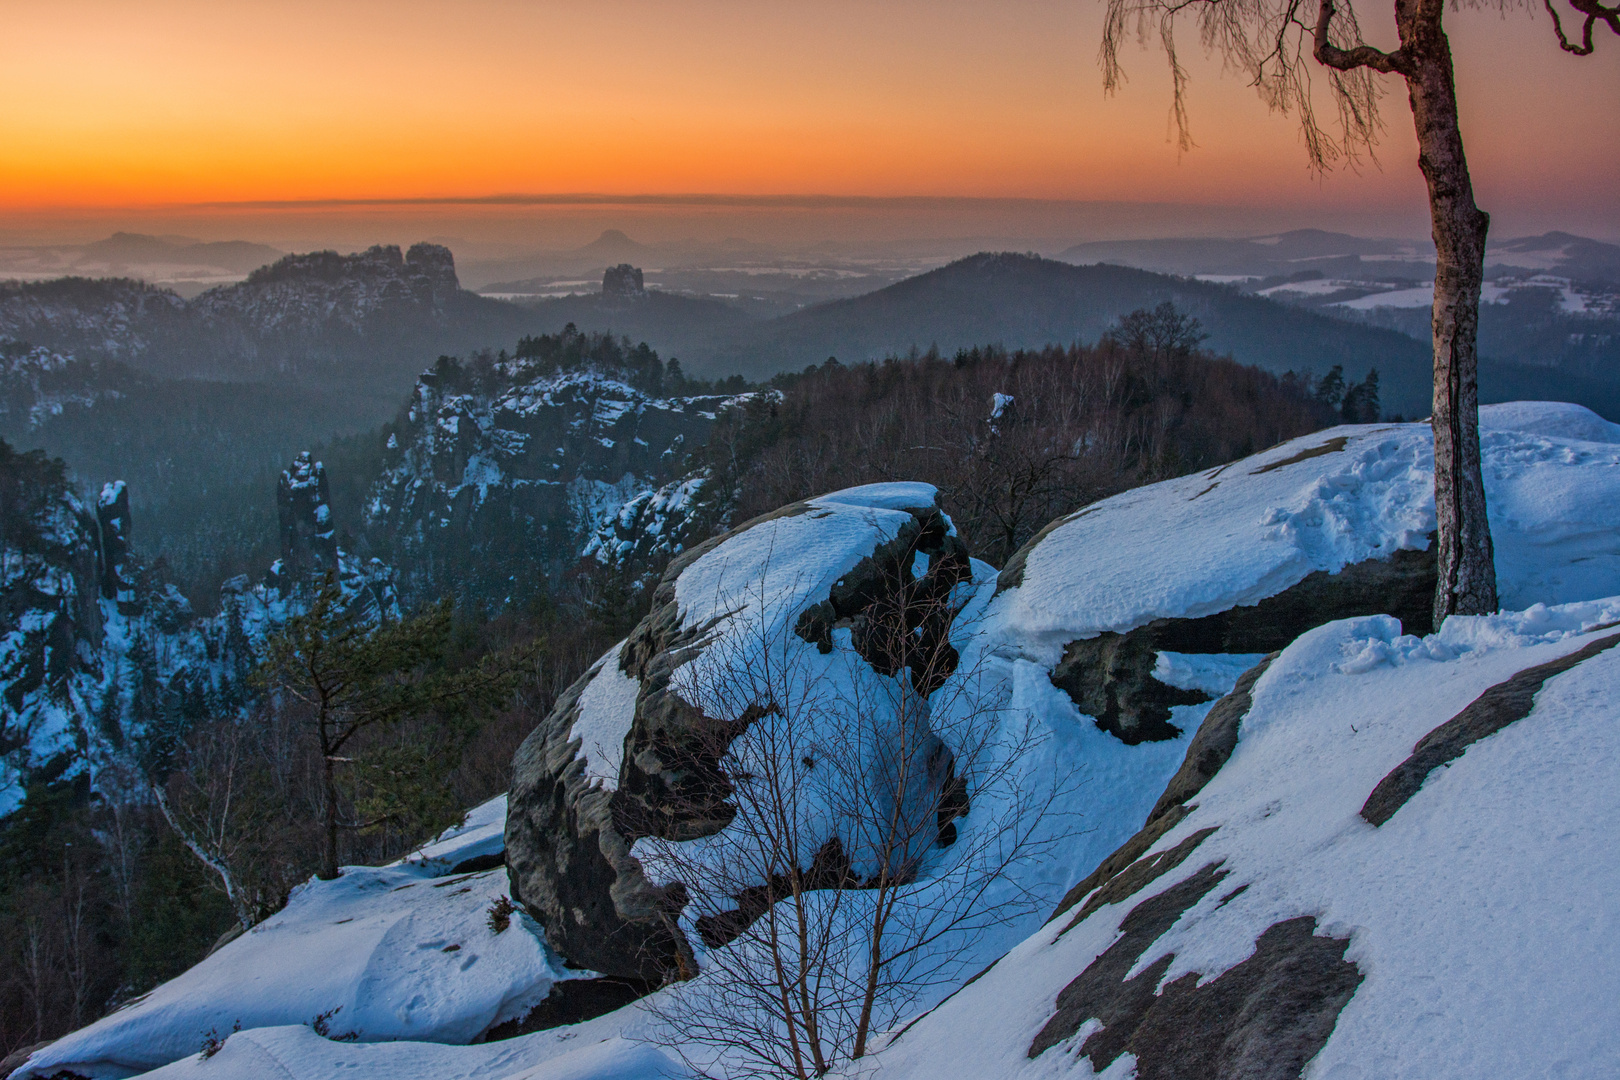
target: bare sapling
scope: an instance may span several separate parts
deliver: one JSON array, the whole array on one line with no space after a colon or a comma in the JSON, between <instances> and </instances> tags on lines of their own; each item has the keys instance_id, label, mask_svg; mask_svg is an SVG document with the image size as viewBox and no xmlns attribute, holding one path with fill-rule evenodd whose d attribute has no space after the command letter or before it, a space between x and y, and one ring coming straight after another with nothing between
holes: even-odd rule
<instances>
[{"instance_id":1,"label":"bare sapling","mask_svg":"<svg viewBox=\"0 0 1620 1080\"><path fill-rule=\"evenodd\" d=\"M697 840L642 839L635 850L656 880L683 885L688 901L679 924L697 942L698 977L649 1000L665 1042L701 1075L813 1078L873 1050L879 1035L965 976L983 934L1040 908L1039 898L1020 885L1018 869L1043 857L1063 838L1055 808L1062 784L1027 767L1042 738L1027 717L1007 707L1004 682L989 677L977 652L964 661L950 639L963 633L963 608L973 586L927 590L909 579L883 583L879 600L824 652L794 632L794 616L759 594L746 606L762 614L743 630L726 634L676 673L677 691L706 718L693 750L694 765L709 769L730 816L723 830Z\"/></svg>"}]
</instances>

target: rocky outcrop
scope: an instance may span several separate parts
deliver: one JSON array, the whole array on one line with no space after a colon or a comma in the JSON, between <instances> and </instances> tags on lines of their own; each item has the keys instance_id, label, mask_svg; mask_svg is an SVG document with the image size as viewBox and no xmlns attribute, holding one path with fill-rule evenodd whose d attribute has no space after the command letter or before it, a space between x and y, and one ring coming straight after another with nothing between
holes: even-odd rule
<instances>
[{"instance_id":1,"label":"rocky outcrop","mask_svg":"<svg viewBox=\"0 0 1620 1080\"><path fill-rule=\"evenodd\" d=\"M734 813L718 762L730 737L751 719L746 712L734 721L708 715L677 692L676 671L726 640L734 610L723 603L712 617L696 617L677 594L683 575L706 556L725 559L727 544L795 518L810 523L831 515L814 500L784 507L683 553L670 563L654 594L652 610L625 642L567 692L550 715L525 741L514 760L506 838L512 893L546 929L548 942L573 965L620 977L656 981L690 970L690 946L675 925L687 895L679 881L661 887L650 882L629 848L642 836L682 842L724 830ZM894 527L871 525L865 549L847 556L839 546L862 542L835 531L820 557L849 568L781 615L784 628L811 649L831 651L834 630L848 630L853 649L881 676L911 667L918 692L929 693L954 665L955 652L948 640L951 608L943 599L972 572L967 552L937 507L885 508ZM582 746L576 726L600 723L586 699L596 680L633 679L634 705L616 718L624 753L613 777L593 781L587 758L601 752ZM734 920L758 916L746 897L739 897ZM736 926L704 928L716 943Z\"/></svg>"},{"instance_id":2,"label":"rocky outcrop","mask_svg":"<svg viewBox=\"0 0 1620 1080\"><path fill-rule=\"evenodd\" d=\"M135 587L130 560L131 553L130 542L131 517L127 485L122 480L105 484L97 501L96 516L99 538L101 594L104 599L118 602L124 614L136 614Z\"/></svg>"},{"instance_id":3,"label":"rocky outcrop","mask_svg":"<svg viewBox=\"0 0 1620 1080\"><path fill-rule=\"evenodd\" d=\"M289 256L252 272L243 283L207 291L193 302L193 308L206 317L231 320L264 336L307 336L338 325L365 334L373 317L403 310L432 313L434 318L443 318L445 301L460 291L451 251L440 245L420 243L403 254L397 245L379 245L349 256L328 250Z\"/></svg>"},{"instance_id":4,"label":"rocky outcrop","mask_svg":"<svg viewBox=\"0 0 1620 1080\"><path fill-rule=\"evenodd\" d=\"M602 286L602 295L604 299L622 301L640 299L647 296L642 270L628 263L608 267L605 271Z\"/></svg>"},{"instance_id":5,"label":"rocky outcrop","mask_svg":"<svg viewBox=\"0 0 1620 1080\"><path fill-rule=\"evenodd\" d=\"M696 506L702 477L682 477L688 447L702 446L720 413L736 400L725 396L662 397L632 385L623 373L597 369L558 370L556 365L524 356L488 366L442 363L421 376L404 414L389 428L383 471L367 505L366 533L407 571L403 584L411 597L434 597L453 588L460 596L497 602L520 602L586 555L605 565L655 573L669 556L709 531ZM585 335L565 333L565 347L585 343Z\"/></svg>"},{"instance_id":6,"label":"rocky outcrop","mask_svg":"<svg viewBox=\"0 0 1620 1080\"><path fill-rule=\"evenodd\" d=\"M339 591L343 604L363 621L371 624L384 617L397 617L400 609L394 569L377 558L363 558L339 546L330 504L328 477L323 464L306 451L299 453L278 480L277 497L281 553L264 577L264 587L274 593L292 613L329 579Z\"/></svg>"},{"instance_id":7,"label":"rocky outcrop","mask_svg":"<svg viewBox=\"0 0 1620 1080\"><path fill-rule=\"evenodd\" d=\"M19 454L0 441L0 516L4 529L0 560L0 700L4 704L0 741L0 814L10 810L11 785L59 755L74 753L80 738L80 702L101 683L100 648L104 634L97 520L67 485L61 464L36 453Z\"/></svg>"},{"instance_id":8,"label":"rocky outcrop","mask_svg":"<svg viewBox=\"0 0 1620 1080\"><path fill-rule=\"evenodd\" d=\"M1179 737L1180 731L1170 723L1171 706L1208 702L1208 693L1168 686L1153 675L1160 651L1197 654L1256 654L1277 651L1309 629L1339 619L1371 614L1393 614L1409 632L1420 636L1432 631L1432 600L1435 583L1434 546L1419 551L1401 550L1386 559L1373 559L1348 566L1336 573L1315 571L1295 585L1254 605L1237 606L1199 619L1158 619L1123 634L1109 631L1070 643L1051 672L1051 682L1069 695L1081 712L1094 718L1099 726L1129 744Z\"/></svg>"},{"instance_id":9,"label":"rocky outcrop","mask_svg":"<svg viewBox=\"0 0 1620 1080\"><path fill-rule=\"evenodd\" d=\"M5 527L0 549L0 815L11 812L31 779L48 773L51 780L87 773L91 762L133 751L143 754L141 769L164 757L168 740L182 733L154 722L209 709L222 716L239 707L247 694L246 679L265 637L298 612L328 572L333 574L344 604L365 621L399 613L390 569L376 559L362 560L338 548L332 538L324 469L307 454L301 455L282 477L283 556L257 584L242 575L223 584L219 613L201 618L175 585L161 581L131 549L132 519L128 486L121 481L105 484L92 505L69 486L63 465L37 452L19 454L0 441L0 513Z\"/></svg>"},{"instance_id":10,"label":"rocky outcrop","mask_svg":"<svg viewBox=\"0 0 1620 1080\"><path fill-rule=\"evenodd\" d=\"M188 301L169 291L122 279L89 280L76 278L0 285L0 335L76 355L83 361L118 361L152 375L232 380L301 377L325 384L407 378L438 354L458 352L517 337L532 326L532 318L515 307L461 290L450 249L421 242L402 252L398 246L380 245L352 254L324 251L291 255L252 271L245 280L209 290Z\"/></svg>"},{"instance_id":11,"label":"rocky outcrop","mask_svg":"<svg viewBox=\"0 0 1620 1080\"><path fill-rule=\"evenodd\" d=\"M277 501L282 561L288 570L296 574L318 573L334 567L337 559L337 546L331 513L328 478L323 464L314 460L309 451L298 453L290 466L280 476L277 488Z\"/></svg>"},{"instance_id":12,"label":"rocky outcrop","mask_svg":"<svg viewBox=\"0 0 1620 1080\"><path fill-rule=\"evenodd\" d=\"M674 923L686 900L682 892L652 885L629 849L637 836L654 834L682 838L706 835L725 825L724 791L715 788L711 762L694 761L689 739L713 723L669 688L670 676L701 647L706 627L684 629L673 591L682 570L727 539L721 536L692 549L670 564L656 592L653 609L626 642L570 687L543 722L524 741L515 756L505 839L512 894L546 930L548 943L573 966L657 984L682 967L691 950ZM621 717L628 751L612 786L590 782L580 741L572 734L581 714L581 698L594 680L617 674L637 680L633 715ZM734 529L735 536L773 517L806 512L802 503ZM659 808L682 809L679 821Z\"/></svg>"}]
</instances>

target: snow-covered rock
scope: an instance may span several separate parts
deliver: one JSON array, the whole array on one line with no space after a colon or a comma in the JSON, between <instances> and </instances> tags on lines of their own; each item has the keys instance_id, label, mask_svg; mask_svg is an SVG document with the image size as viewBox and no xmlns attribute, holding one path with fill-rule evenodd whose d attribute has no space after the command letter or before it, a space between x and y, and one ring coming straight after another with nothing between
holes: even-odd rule
<instances>
[{"instance_id":1,"label":"snow-covered rock","mask_svg":"<svg viewBox=\"0 0 1620 1080\"><path fill-rule=\"evenodd\" d=\"M1166 737L1169 705L1204 700L1199 692L1174 688L1152 675L1161 654L1257 654L1280 648L1313 625L1343 617L1389 612L1419 634L1432 629L1430 613L1434 583L1432 438L1427 424L1343 426L1300 438L1226 466L1125 492L1058 519L1008 562L994 609L1010 650L1044 665L1083 710L1129 741ZM1620 449L1613 440L1619 429L1577 405L1517 402L1481 409L1483 467L1501 600L1509 608L1620 593Z\"/></svg>"},{"instance_id":2,"label":"snow-covered rock","mask_svg":"<svg viewBox=\"0 0 1620 1080\"><path fill-rule=\"evenodd\" d=\"M558 975L549 961L540 935L521 911L508 914L503 925L492 918L493 905L508 896L505 875L499 869L435 878L430 864L413 862L391 867L347 867L335 881L313 880L295 890L286 907L176 978L36 1054L18 1075L48 1077L61 1070L92 1077L131 1075L199 1054L210 1039L222 1039L237 1031L301 1024L339 1042L409 1040L466 1044L500 1023L521 1017L546 997Z\"/></svg>"},{"instance_id":3,"label":"snow-covered rock","mask_svg":"<svg viewBox=\"0 0 1620 1080\"><path fill-rule=\"evenodd\" d=\"M575 965L655 984L690 946L670 933L665 912L675 894L649 880L630 848L640 836L693 839L721 830L729 815L702 792L718 789L701 745L715 722L734 723L755 704L752 700L719 700L701 690L724 681L717 666L754 663L763 651L779 647L805 654L817 665L855 664L836 678L903 677L894 658L877 654L879 634L843 631L835 647L834 627L879 618L885 601L901 590L944 595L975 575L969 558L927 484L879 484L829 494L759 518L683 554L669 566L647 618L574 686L517 753L507 830L508 861L517 894L546 929L551 945ZM928 627L923 647L949 649L947 625Z\"/></svg>"},{"instance_id":4,"label":"snow-covered rock","mask_svg":"<svg viewBox=\"0 0 1620 1080\"><path fill-rule=\"evenodd\" d=\"M1226 1078L1314 1077L1467 1078L1489 1075L1610 1076L1620 1065L1620 1034L1611 1008L1620 983L1615 923L1620 874L1612 852L1620 818L1611 795L1620 779L1620 734L1610 707L1620 689L1620 650L1614 650L1620 598L1501 615L1452 619L1429 639L1404 636L1387 616L1344 620L1312 630L1283 651L1254 683L1230 757L1187 805L1175 801L1151 842L1071 896L1074 905L877 1055L885 1077L1192 1076ZM1410 777L1387 816L1367 809L1394 774ZM1505 727L1477 723L1483 711Z\"/></svg>"},{"instance_id":5,"label":"snow-covered rock","mask_svg":"<svg viewBox=\"0 0 1620 1080\"><path fill-rule=\"evenodd\" d=\"M1063 518L1029 546L1004 574L1003 618L1023 649L1053 657L1066 642L1106 631L1125 632L1159 618L1194 618L1260 602L1285 591L1310 575L1427 547L1434 527L1432 437L1426 424L1344 426L1304 436L1229 465L1125 492ZM1620 523L1620 428L1575 405L1518 403L1481 408L1482 460L1503 604L1510 607L1620 593L1620 550L1601 545Z\"/></svg>"},{"instance_id":6,"label":"snow-covered rock","mask_svg":"<svg viewBox=\"0 0 1620 1080\"><path fill-rule=\"evenodd\" d=\"M1009 887L1034 901L960 944L961 977L923 992L848 1077L1270 1076L1467 1078L1501 1074L1607 1075L1620 1066L1614 848L1620 733L1611 716L1620 670L1620 445L1596 418L1567 406L1526 403L1484 410L1485 472L1506 614L1450 619L1436 633L1414 634L1387 610L1425 589L1420 561L1389 577L1365 570L1419 557L1434 526L1425 425L1336 428L1211 472L1136 490L1059 521L1001 574L967 556L925 485L877 485L807 500L679 554L656 591L653 614L565 694L517 755L503 833L512 895L534 914L550 979L584 967L648 987L675 961L696 964L697 980L658 994L703 993L727 944L696 925L700 884L678 891L670 844L699 859L729 822L679 743L699 723L735 724L754 703L731 672L782 659L846 687L926 697L943 732L959 709L991 708L998 722L1040 735L1018 766L1027 785L1057 778L1062 844L1021 862ZM633 1006L581 1023L465 1048L367 1039L440 1039L370 1020L355 1044L318 1038L309 1014L266 1014L200 1061L197 1032L147 1013L178 1053L162 1074L517 1078L680 1075L647 1013ZM356 873L416 887L345 893L353 923L307 921L310 942L398 919L435 872L496 854L497 803L400 865ZM1072 645L1115 635L1111 655L1165 689L1162 737L1131 740L1080 705L1097 686L1071 659ZM953 657L943 683L899 662L872 627L887 609L885 580L950 596L949 625L916 628L914 649ZM1297 630L1263 649L1249 615L1315 579L1321 598L1366 609ZM464 1017L419 1006L459 1033L533 999L488 989L468 994ZM402 973L353 998L355 1017L408 1006L417 991ZM958 844L1000 826L995 799L974 791ZM1195 649L1139 636L1155 623L1209 631ZM455 978L434 958L429 987ZM285 1000L279 982L253 999Z\"/></svg>"}]
</instances>

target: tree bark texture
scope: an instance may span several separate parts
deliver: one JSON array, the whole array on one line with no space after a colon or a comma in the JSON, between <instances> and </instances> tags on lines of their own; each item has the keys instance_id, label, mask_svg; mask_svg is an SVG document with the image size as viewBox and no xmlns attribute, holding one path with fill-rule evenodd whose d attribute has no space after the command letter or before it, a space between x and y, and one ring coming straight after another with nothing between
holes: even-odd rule
<instances>
[{"instance_id":1,"label":"tree bark texture","mask_svg":"<svg viewBox=\"0 0 1620 1080\"><path fill-rule=\"evenodd\" d=\"M1334 0L1321 0L1315 32L1314 55L1319 62L1343 72L1363 67L1405 78L1420 151L1419 163L1428 187L1437 260L1432 313L1434 465L1438 542L1434 623L1437 628L1449 614L1486 614L1498 609L1494 563L1480 459L1477 388L1477 346L1478 314L1489 218L1475 203L1460 131L1451 53L1443 25L1445 0L1396 0L1395 12L1401 47L1388 53L1364 44L1345 49L1331 43L1330 28L1336 13Z\"/></svg>"},{"instance_id":2,"label":"tree bark texture","mask_svg":"<svg viewBox=\"0 0 1620 1080\"><path fill-rule=\"evenodd\" d=\"M339 829L337 793L334 771L334 764L331 753L323 754L323 790L325 801L325 810L323 824L323 844L320 870L317 875L321 880L333 880L340 876L338 864L338 833Z\"/></svg>"},{"instance_id":3,"label":"tree bark texture","mask_svg":"<svg viewBox=\"0 0 1620 1080\"><path fill-rule=\"evenodd\" d=\"M1443 0L1399 0L1396 10L1402 50L1411 66L1405 73L1420 152L1419 164L1429 189L1433 235L1437 256L1432 321L1434 359L1432 417L1438 545L1434 621L1437 628L1448 614L1486 614L1498 609L1494 562L1480 459L1477 382L1477 330L1489 216L1476 206L1461 138L1449 41L1442 26Z\"/></svg>"}]
</instances>

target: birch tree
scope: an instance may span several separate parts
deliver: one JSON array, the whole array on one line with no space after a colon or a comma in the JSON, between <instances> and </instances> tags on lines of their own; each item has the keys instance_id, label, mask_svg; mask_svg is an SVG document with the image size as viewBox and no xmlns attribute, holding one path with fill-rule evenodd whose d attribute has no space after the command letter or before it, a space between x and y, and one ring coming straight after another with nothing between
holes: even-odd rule
<instances>
[{"instance_id":1,"label":"birch tree","mask_svg":"<svg viewBox=\"0 0 1620 1080\"><path fill-rule=\"evenodd\" d=\"M1108 0L1101 52L1105 88L1113 92L1123 79L1118 52L1129 36L1159 43L1169 63L1173 87L1173 116L1183 149L1191 148L1186 101L1188 75L1178 56L1176 30L1190 19L1204 47L1219 54L1247 76L1271 109L1298 114L1311 166L1322 169L1370 150L1381 128L1377 104L1386 87L1378 76L1398 76L1405 84L1419 147L1419 167L1427 184L1437 262L1432 313L1434 430L1438 576L1433 615L1437 626L1447 615L1490 613L1497 608L1496 578L1480 461L1477 379L1477 331L1489 216L1476 204L1462 138L1451 51L1444 16L1465 7L1507 9L1518 0L1394 0L1398 47L1385 51L1364 40L1352 0ZM1620 7L1597 0L1541 0L1561 49L1576 56L1590 55L1603 28L1620 35ZM1314 83L1316 74L1325 75L1332 116L1320 117Z\"/></svg>"}]
</instances>

